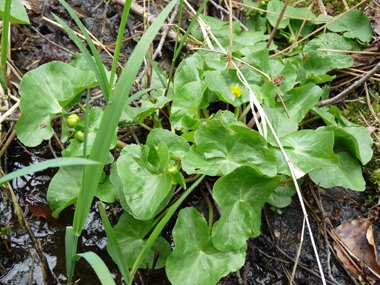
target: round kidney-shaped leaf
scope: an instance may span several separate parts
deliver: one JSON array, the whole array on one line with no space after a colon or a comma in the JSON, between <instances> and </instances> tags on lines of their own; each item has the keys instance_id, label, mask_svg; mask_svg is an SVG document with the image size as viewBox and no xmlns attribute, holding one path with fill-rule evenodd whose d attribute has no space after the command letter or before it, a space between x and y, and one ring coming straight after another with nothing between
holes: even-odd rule
<instances>
[{"instance_id":1,"label":"round kidney-shaped leaf","mask_svg":"<svg viewBox=\"0 0 380 285\"><path fill-rule=\"evenodd\" d=\"M24 144L31 147L39 144L44 140L51 138L54 132L50 123L51 119L57 114L62 112L62 108L68 104L75 96L90 85L95 80L95 74L91 71L82 71L62 62L50 62L40 67L25 74L22 80L20 87L21 102L20 103L21 116L16 125L16 129L18 138Z\"/></svg>"},{"instance_id":2,"label":"round kidney-shaped leaf","mask_svg":"<svg viewBox=\"0 0 380 285\"><path fill-rule=\"evenodd\" d=\"M221 252L213 246L212 238L210 237L207 225L204 217L193 208L185 208L180 211L178 218L173 230L173 239L175 244L175 248L173 252L168 258L166 264L166 272L170 282L174 285L195 285L216 284L220 278L232 271L238 270L245 263L245 254L246 246L240 249L226 252Z\"/></svg>"}]
</instances>

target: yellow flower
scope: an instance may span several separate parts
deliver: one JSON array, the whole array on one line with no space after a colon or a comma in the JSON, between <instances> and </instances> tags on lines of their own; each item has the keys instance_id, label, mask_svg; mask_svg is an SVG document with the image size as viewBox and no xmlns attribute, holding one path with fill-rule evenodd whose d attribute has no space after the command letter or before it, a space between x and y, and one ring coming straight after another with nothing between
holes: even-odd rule
<instances>
[{"instance_id":1,"label":"yellow flower","mask_svg":"<svg viewBox=\"0 0 380 285\"><path fill-rule=\"evenodd\" d=\"M232 86L231 88L231 92L238 97L240 97L242 93L241 92L241 87L240 89L239 84L235 85L237 86Z\"/></svg>"}]
</instances>

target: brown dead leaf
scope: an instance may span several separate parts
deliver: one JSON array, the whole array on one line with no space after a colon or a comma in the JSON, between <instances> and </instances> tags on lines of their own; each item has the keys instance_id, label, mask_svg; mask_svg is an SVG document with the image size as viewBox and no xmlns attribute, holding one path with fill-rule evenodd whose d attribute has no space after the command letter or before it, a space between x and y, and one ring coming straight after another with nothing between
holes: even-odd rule
<instances>
[{"instance_id":1,"label":"brown dead leaf","mask_svg":"<svg viewBox=\"0 0 380 285\"><path fill-rule=\"evenodd\" d=\"M354 68L362 66L367 66L372 64L379 60L379 55L377 54L362 54L360 53L356 54L357 53L351 55L352 59L353 57L354 62L352 67ZM378 53L380 50L380 46L376 44L376 46L371 47L363 50L363 51L368 52L374 52Z\"/></svg>"},{"instance_id":2,"label":"brown dead leaf","mask_svg":"<svg viewBox=\"0 0 380 285\"><path fill-rule=\"evenodd\" d=\"M339 245L334 242L334 248L337 252L339 258L350 271L357 276L361 275L363 279L367 280L370 284L374 284L379 279L366 268L368 267L380 275L380 267L377 261L377 256L376 249L373 238L373 230L371 221L367 219L362 219L360 220L355 220L341 225L334 230L344 244L349 249L349 253L344 252ZM352 261L357 263L353 265Z\"/></svg>"}]
</instances>

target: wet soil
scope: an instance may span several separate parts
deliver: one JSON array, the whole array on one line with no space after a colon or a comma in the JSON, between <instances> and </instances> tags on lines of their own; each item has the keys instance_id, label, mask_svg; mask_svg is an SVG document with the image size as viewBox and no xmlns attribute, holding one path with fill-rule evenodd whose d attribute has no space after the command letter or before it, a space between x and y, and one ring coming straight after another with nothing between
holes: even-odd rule
<instances>
[{"instance_id":1,"label":"wet soil","mask_svg":"<svg viewBox=\"0 0 380 285\"><path fill-rule=\"evenodd\" d=\"M278 255L275 244L294 259L297 254L302 228L303 215L297 197L293 197L293 202L279 214L267 207L262 216L262 236L248 240L248 248L246 262L238 274L230 274L220 280L218 284L282 284L290 283L284 274L284 266L291 272L293 265L287 258ZM60 284L66 284L66 280L64 236L66 227L72 225L74 207L70 207L62 212L58 221L50 217L51 211L46 201L46 194L48 186L57 169L50 169L12 180L12 186L34 235L40 240L50 267ZM44 284L38 258L33 259L34 249L26 232L20 227L11 202L4 191L1 191L0 216L0 228L6 225L12 226L9 241L0 243L0 284L24 285L29 284ZM60 59L67 62L73 61L73 54L79 51L62 30L46 23L39 15L30 14L32 25L23 27L28 34L36 35L34 28L47 38L70 50L70 52L58 48L43 38L31 38L25 43L26 36L17 28L12 28L12 46L15 50L12 54L12 58L19 69L24 73L47 61ZM361 206L369 194L356 192L340 188L326 189L322 196L323 206L335 226L353 220L368 212L369 208ZM124 284L121 275L106 250L107 240L97 207L93 206L90 212L79 243L78 252L94 251L105 261L117 284ZM47 141L35 148L23 149L16 139L9 148L2 162L3 169L11 172L46 159L54 158ZM73 0L69 3L81 16L84 24L97 38L101 38L104 13L104 3L94 12L91 11L99 2L94 0L82 1ZM107 21L103 38L105 45L115 41L122 7L110 4L107 11ZM135 279L135 284L170 284L165 275L165 270L139 270ZM93 270L82 258L76 265L74 280L80 280L78 284L100 284ZM315 257L306 232L300 260L307 268L317 271ZM186 201L184 206L195 206L199 212L208 218L208 209L201 193L197 189ZM326 268L326 247L319 225L311 219L313 231L322 261L323 267ZM333 276L341 284L353 284L336 258L332 257L331 267ZM53 12L62 18L72 27L73 23L58 1L49 1L45 16ZM298 267L295 275L297 284L321 284L321 280ZM123 210L117 202L111 205L105 205L111 224L115 225ZM322 217L309 190L304 186L304 194L312 208L308 211L315 210L320 218ZM164 229L162 235L174 246L170 230L174 227L176 215ZM374 220L374 237L379 253L380 247L380 224ZM130 15L124 37L131 36L132 27L140 24ZM121 52L128 57L131 53L135 44L131 41L123 45ZM105 52L101 53L103 63L110 66L113 60ZM135 131L142 143L148 133L136 127ZM133 137L120 135L126 143L134 143ZM279 238L274 242L270 242L273 232ZM208 177L208 182L212 185L216 180ZM160 58L160 64L165 65L165 58ZM11 78L12 83L19 84L16 78ZM170 43L164 48L170 53ZM101 99L94 105L102 105ZM217 219L217 210L213 211Z\"/></svg>"}]
</instances>

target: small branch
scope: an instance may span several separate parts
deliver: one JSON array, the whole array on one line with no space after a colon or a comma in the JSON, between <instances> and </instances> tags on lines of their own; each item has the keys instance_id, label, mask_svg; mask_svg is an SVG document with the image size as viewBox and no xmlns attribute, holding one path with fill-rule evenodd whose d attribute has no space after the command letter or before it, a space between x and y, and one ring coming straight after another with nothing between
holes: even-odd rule
<instances>
[{"instance_id":1,"label":"small branch","mask_svg":"<svg viewBox=\"0 0 380 285\"><path fill-rule=\"evenodd\" d=\"M273 29L269 39L267 43L266 48L269 48L277 31L279 25L284 15L286 9L288 5L290 0L286 0L286 1L283 8L282 9L275 25Z\"/></svg>"},{"instance_id":2,"label":"small branch","mask_svg":"<svg viewBox=\"0 0 380 285\"><path fill-rule=\"evenodd\" d=\"M170 23L171 25L174 21L177 15L179 7L179 5L176 5L172 13L169 23L169 25L164 27L163 33L160 41L158 46L152 57L153 62L155 60L157 56L160 56L161 58L162 54L161 51L166 39L168 33L170 28Z\"/></svg>"},{"instance_id":3,"label":"small branch","mask_svg":"<svg viewBox=\"0 0 380 285\"><path fill-rule=\"evenodd\" d=\"M229 15L230 14L228 10L218 4L214 1L212 0L210 0L208 1L218 9ZM237 16L232 15L232 17L234 20L239 22L241 26L242 29L246 31L250 31L249 30L244 24L240 22L240 20L235 17Z\"/></svg>"},{"instance_id":4,"label":"small branch","mask_svg":"<svg viewBox=\"0 0 380 285\"><path fill-rule=\"evenodd\" d=\"M350 87L346 89L336 96L330 99L325 100L321 101L314 105L317 107L320 107L333 104L342 101L348 94L368 80L376 73L380 70L380 61L375 67L364 76L360 79L354 82Z\"/></svg>"}]
</instances>

